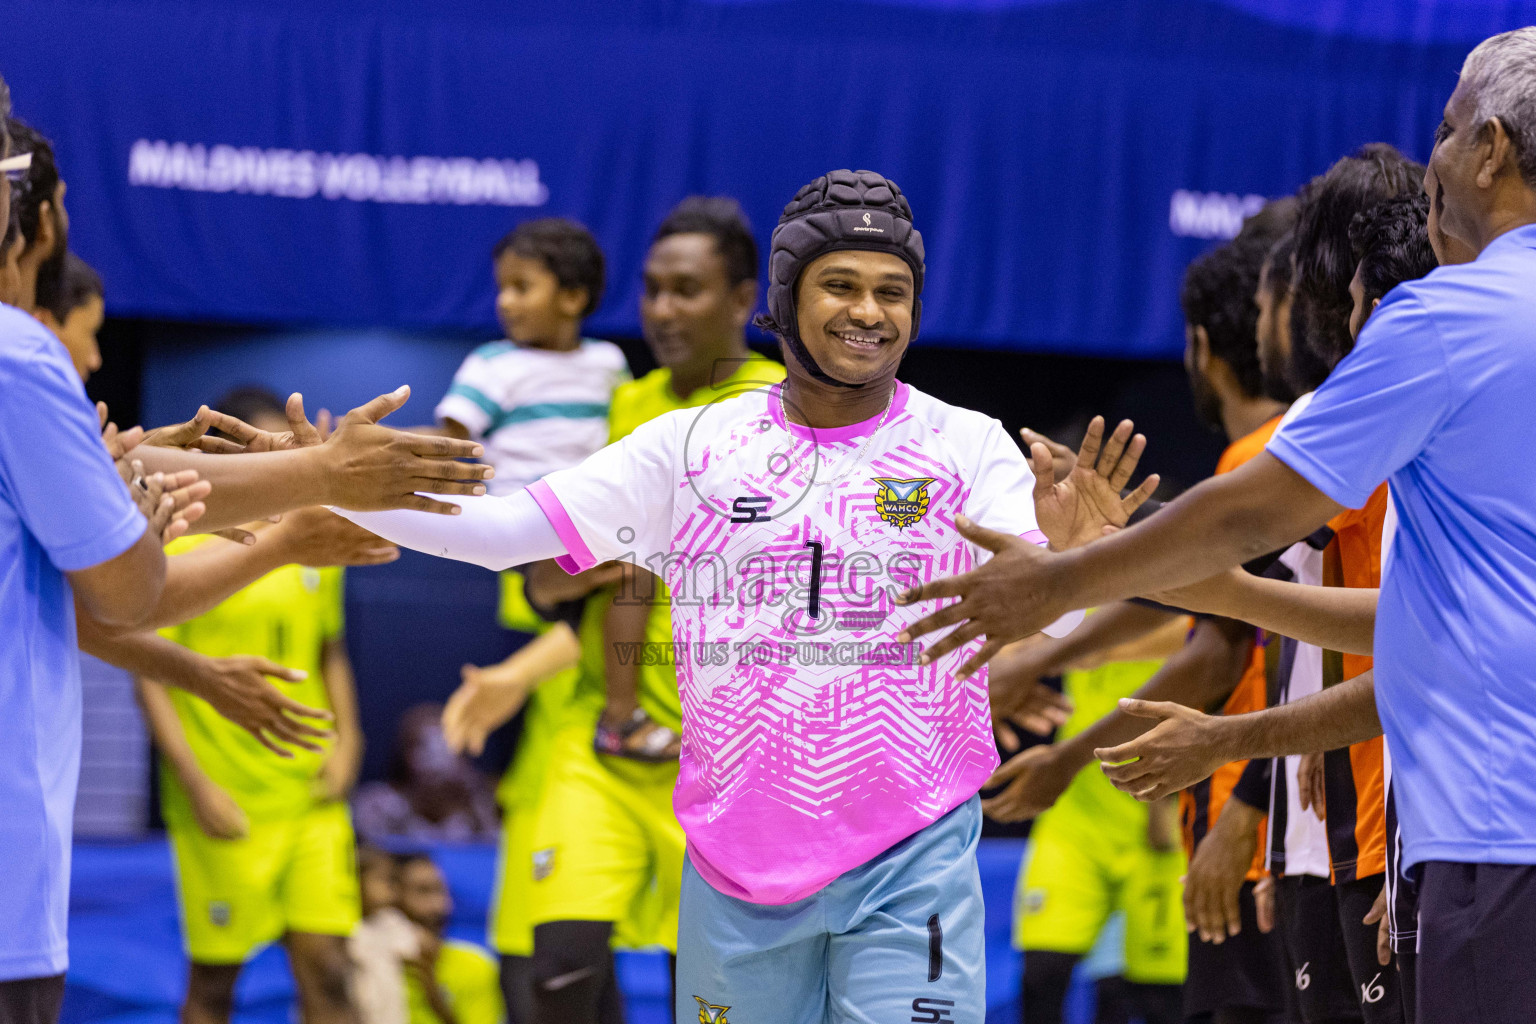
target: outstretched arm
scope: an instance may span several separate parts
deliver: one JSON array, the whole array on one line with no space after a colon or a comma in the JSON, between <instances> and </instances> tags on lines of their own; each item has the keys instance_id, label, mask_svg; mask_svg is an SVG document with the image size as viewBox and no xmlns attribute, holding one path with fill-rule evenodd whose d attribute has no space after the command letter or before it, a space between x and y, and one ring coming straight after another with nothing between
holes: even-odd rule
<instances>
[{"instance_id":1,"label":"outstretched arm","mask_svg":"<svg viewBox=\"0 0 1536 1024\"><path fill-rule=\"evenodd\" d=\"M986 813L999 821L1016 821L1034 817L1055 803L1077 772L1093 761L1096 747L1124 741L1147 730L1148 722L1121 711L1114 711L1075 736L1058 744L1032 747L1006 762L985 786L1007 785L1002 791L982 804ZM1161 669L1136 692L1140 697L1203 707L1225 698L1241 678L1252 648L1251 629L1215 620L1199 622L1185 647L1167 660Z\"/></svg>"},{"instance_id":2,"label":"outstretched arm","mask_svg":"<svg viewBox=\"0 0 1536 1024\"><path fill-rule=\"evenodd\" d=\"M1267 758L1343 748L1382 735L1374 694L1374 673L1370 671L1295 702L1243 715L1213 717L1175 704L1126 699L1121 701L1122 713L1160 722L1138 739L1113 747L1093 751L1104 764L1103 771L1117 787L1143 800L1153 800L1207 778L1219 765L1246 758Z\"/></svg>"},{"instance_id":3,"label":"outstretched arm","mask_svg":"<svg viewBox=\"0 0 1536 1024\"><path fill-rule=\"evenodd\" d=\"M1255 576L1237 568L1191 586L1158 593L1155 599L1183 608L1230 617L1326 650L1365 655L1372 655L1378 589L1307 585Z\"/></svg>"},{"instance_id":4,"label":"outstretched arm","mask_svg":"<svg viewBox=\"0 0 1536 1024\"><path fill-rule=\"evenodd\" d=\"M957 524L966 537L996 553L994 557L970 572L912 588L901 596L902 603L961 597L913 624L897 639L905 641L956 623L970 623L937 641L927 654L933 660L983 632L989 643L959 670L963 676L981 665L1005 644L1037 630L1069 611L1197 582L1303 538L1342 510L1341 506L1266 451L1232 472L1205 481L1142 522L1086 546L1058 554L1040 550L1034 544L981 528L966 520Z\"/></svg>"},{"instance_id":5,"label":"outstretched arm","mask_svg":"<svg viewBox=\"0 0 1536 1024\"><path fill-rule=\"evenodd\" d=\"M480 481L491 478L490 467L454 460L482 455L482 445L446 437L408 434L379 425L379 420L404 405L410 389L402 388L350 411L327 441L307 447L216 456L169 447L141 448L143 461L148 470L170 472L193 468L213 486L199 530L211 531L236 526L304 506L330 504L355 509L405 508L452 515L449 504L420 496L419 492L466 495L485 493Z\"/></svg>"},{"instance_id":6,"label":"outstretched arm","mask_svg":"<svg viewBox=\"0 0 1536 1024\"><path fill-rule=\"evenodd\" d=\"M258 529L251 545L213 542L168 558L165 583L158 605L140 628L157 628L179 624L206 612L237 591L283 565L298 564L315 567L377 565L397 559L398 549L368 532L320 507L310 507L287 515L281 523Z\"/></svg>"},{"instance_id":7,"label":"outstretched arm","mask_svg":"<svg viewBox=\"0 0 1536 1024\"><path fill-rule=\"evenodd\" d=\"M518 565L566 555L568 550L532 496L525 489L507 497L438 497L461 510L458 515L441 516L410 510L359 512L335 509L338 515L395 544L432 555L464 561L499 571Z\"/></svg>"}]
</instances>

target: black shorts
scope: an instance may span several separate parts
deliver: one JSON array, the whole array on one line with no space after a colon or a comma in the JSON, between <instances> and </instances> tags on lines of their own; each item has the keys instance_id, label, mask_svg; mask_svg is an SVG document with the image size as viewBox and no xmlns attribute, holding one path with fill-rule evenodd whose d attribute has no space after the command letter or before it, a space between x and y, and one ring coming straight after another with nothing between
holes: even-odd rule
<instances>
[{"instance_id":1,"label":"black shorts","mask_svg":"<svg viewBox=\"0 0 1536 1024\"><path fill-rule=\"evenodd\" d=\"M55 976L7 981L0 981L0 1024L57 1024L64 992L64 974Z\"/></svg>"},{"instance_id":2,"label":"black shorts","mask_svg":"<svg viewBox=\"0 0 1536 1024\"><path fill-rule=\"evenodd\" d=\"M1276 880L1276 906L1277 930L1282 942L1293 1000L1302 1022L1358 1021L1362 1018L1340 920L1335 888L1328 879L1302 875L1281 877Z\"/></svg>"},{"instance_id":3,"label":"black shorts","mask_svg":"<svg viewBox=\"0 0 1536 1024\"><path fill-rule=\"evenodd\" d=\"M1250 1008L1282 1015L1285 1008L1285 976L1282 951L1276 935L1263 933L1258 929L1253 894L1254 883L1244 882L1239 894L1242 931L1218 945L1204 942L1194 932L1189 935L1188 973L1184 989L1184 1012L1188 1019L1230 1008Z\"/></svg>"},{"instance_id":4,"label":"black shorts","mask_svg":"<svg viewBox=\"0 0 1536 1024\"><path fill-rule=\"evenodd\" d=\"M1382 966L1377 956L1378 924L1365 925L1363 919L1372 909L1383 887L1384 876L1379 874L1368 878L1335 884L1340 930L1343 936L1355 996L1365 1024L1400 1024L1404 1021L1401 986L1396 963Z\"/></svg>"},{"instance_id":5,"label":"black shorts","mask_svg":"<svg viewBox=\"0 0 1536 1024\"><path fill-rule=\"evenodd\" d=\"M1432 1024L1527 1024L1536 1018L1536 970L1532 966L1532 950L1536 945L1536 865L1470 864L1432 861L1420 865L1418 981L1418 1023Z\"/></svg>"}]
</instances>

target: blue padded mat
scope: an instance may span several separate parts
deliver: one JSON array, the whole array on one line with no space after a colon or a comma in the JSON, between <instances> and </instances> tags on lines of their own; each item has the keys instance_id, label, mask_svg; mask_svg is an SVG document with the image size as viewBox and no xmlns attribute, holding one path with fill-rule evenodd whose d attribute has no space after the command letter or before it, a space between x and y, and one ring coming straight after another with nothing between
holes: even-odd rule
<instances>
[{"instance_id":1,"label":"blue padded mat","mask_svg":"<svg viewBox=\"0 0 1536 1024\"><path fill-rule=\"evenodd\" d=\"M80 843L75 846L70 928L71 960L62 1024L174 1024L185 981L186 963L180 944L171 861L166 842L156 840L130 844ZM1012 894L1024 842L1012 840L984 840L979 856L987 913L989 1022L1017 1022L1020 956L1009 948ZM490 845L444 845L431 850L447 876L456 907L449 933L471 941L484 941L486 913L494 877L495 851ZM242 975L237 991L237 1024L291 1024L294 986L282 950L273 946L257 956ZM620 983L626 997L630 1024L668 1024L668 984L666 956L654 953L622 953L619 961ZM1073 1016L1081 1021L1087 1003L1076 997Z\"/></svg>"}]
</instances>

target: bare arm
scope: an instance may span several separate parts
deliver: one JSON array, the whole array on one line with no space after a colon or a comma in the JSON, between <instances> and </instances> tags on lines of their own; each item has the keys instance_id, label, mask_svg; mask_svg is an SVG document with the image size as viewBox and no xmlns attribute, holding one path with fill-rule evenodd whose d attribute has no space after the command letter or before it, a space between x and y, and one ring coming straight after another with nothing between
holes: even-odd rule
<instances>
[{"instance_id":1,"label":"bare arm","mask_svg":"<svg viewBox=\"0 0 1536 1024\"><path fill-rule=\"evenodd\" d=\"M143 677L135 677L135 693L146 719L154 746L185 788L191 791L210 781L196 759L170 697L163 684Z\"/></svg>"},{"instance_id":2,"label":"bare arm","mask_svg":"<svg viewBox=\"0 0 1536 1024\"><path fill-rule=\"evenodd\" d=\"M1146 701L1166 701L1190 708L1207 708L1226 700L1245 672L1252 652L1252 628L1238 624L1206 619L1197 623L1186 646L1168 659L1157 673L1137 690L1134 697ZM1079 769L1095 760L1094 749L1141 735L1150 727L1148 721L1116 710L1058 746L1071 765Z\"/></svg>"},{"instance_id":3,"label":"bare arm","mask_svg":"<svg viewBox=\"0 0 1536 1024\"><path fill-rule=\"evenodd\" d=\"M628 720L638 706L639 671L640 657L622 657L620 651L638 651L645 638L656 582L654 577L627 563L619 563L623 567L619 588L606 614L604 625L606 684L606 705L603 716L610 726L616 726Z\"/></svg>"},{"instance_id":4,"label":"bare arm","mask_svg":"<svg viewBox=\"0 0 1536 1024\"><path fill-rule=\"evenodd\" d=\"M442 723L445 738L453 752L479 756L490 733L511 719L549 678L579 663L581 648L577 636L566 623L560 622L527 643L498 665L481 668L465 664L461 669L461 684L445 705Z\"/></svg>"},{"instance_id":5,"label":"bare arm","mask_svg":"<svg viewBox=\"0 0 1536 1024\"><path fill-rule=\"evenodd\" d=\"M162 684L142 677L135 677L135 693L149 727L153 743L180 783L200 828L211 837L226 840L242 838L248 834L249 824L247 817L230 794L215 783L196 760L170 696Z\"/></svg>"},{"instance_id":6,"label":"bare arm","mask_svg":"<svg viewBox=\"0 0 1536 1024\"><path fill-rule=\"evenodd\" d=\"M364 741L359 718L354 674L343 636L338 635L325 642L322 658L325 688L335 719L335 739L321 770L320 783L323 797L333 800L345 800L356 782L364 751Z\"/></svg>"},{"instance_id":7,"label":"bare arm","mask_svg":"<svg viewBox=\"0 0 1536 1024\"><path fill-rule=\"evenodd\" d=\"M1082 625L1064 637L1056 638L1041 635L1011 646L994 659L989 672L988 687L994 721L1025 720L1025 716L1044 698L1040 678L1057 675L1103 652L1150 633L1168 621L1173 615L1161 610L1131 603L1118 603L1088 616ZM1042 734L1050 732L1051 721L1035 723L1047 725Z\"/></svg>"},{"instance_id":8,"label":"bare arm","mask_svg":"<svg viewBox=\"0 0 1536 1024\"><path fill-rule=\"evenodd\" d=\"M305 675L253 655L211 659L153 633L134 633L112 637L86 617L79 616L79 645L82 650L132 673L178 687L207 701L217 712L248 731L279 757L293 756L281 744L286 743L317 750L313 740L330 734L321 727L332 717L329 712L310 708L287 697L268 681L268 676L294 682Z\"/></svg>"},{"instance_id":9,"label":"bare arm","mask_svg":"<svg viewBox=\"0 0 1536 1024\"><path fill-rule=\"evenodd\" d=\"M1294 702L1243 715L1212 717L1176 704L1122 700L1123 713L1159 723L1136 740L1093 752L1105 763L1104 770L1117 787L1144 800L1156 799L1208 777L1219 766L1234 760L1275 757L1344 748L1382 735L1374 694L1374 672L1369 672Z\"/></svg>"},{"instance_id":10,"label":"bare arm","mask_svg":"<svg viewBox=\"0 0 1536 1024\"><path fill-rule=\"evenodd\" d=\"M398 558L398 549L369 532L322 508L310 507L291 514L279 524L263 528L253 526L256 540L252 545L213 542L169 558L164 593L144 627L156 628L178 624L208 611L239 590L281 566L295 563L312 566L383 564Z\"/></svg>"},{"instance_id":11,"label":"bare arm","mask_svg":"<svg viewBox=\"0 0 1536 1024\"><path fill-rule=\"evenodd\" d=\"M485 493L481 481L491 478L491 467L455 461L483 454L481 444L445 437L403 433L378 425L378 421L404 404L410 389L402 388L349 412L326 442L298 449L214 456L170 447L143 448L143 463L151 472L194 469L214 486L198 529L211 531L235 526L308 505L332 505L355 510L413 509L451 515L453 506L416 493L469 495Z\"/></svg>"},{"instance_id":12,"label":"bare arm","mask_svg":"<svg viewBox=\"0 0 1536 1024\"><path fill-rule=\"evenodd\" d=\"M166 575L166 561L158 534L151 527L127 550L103 563L66 574L82 612L106 629L127 630L142 626L153 612L163 592Z\"/></svg>"},{"instance_id":13,"label":"bare arm","mask_svg":"<svg viewBox=\"0 0 1536 1024\"><path fill-rule=\"evenodd\" d=\"M1158 599L1194 610L1231 617L1314 646L1344 653L1372 655L1378 589L1306 585L1254 576L1241 570L1232 570L1200 583L1158 594Z\"/></svg>"},{"instance_id":14,"label":"bare arm","mask_svg":"<svg viewBox=\"0 0 1536 1024\"><path fill-rule=\"evenodd\" d=\"M1012 640L1037 631L1066 612L1197 582L1303 538L1343 509L1275 457L1263 452L1236 470L1203 482L1144 521L1094 543L1062 553L1045 552L1027 542L964 522L959 525L963 535L996 554L972 572L912 588L900 598L905 602L961 597L909 627L902 636L911 639L955 623L967 623L935 643L925 656L934 659L984 633L988 643L960 670L967 675Z\"/></svg>"},{"instance_id":15,"label":"bare arm","mask_svg":"<svg viewBox=\"0 0 1536 1024\"><path fill-rule=\"evenodd\" d=\"M1095 748L1137 737L1149 727L1146 721L1116 710L1071 738L1055 745L1031 747L1004 764L986 786L1005 785L1004 790L982 804L987 814L1001 821L1015 821L1034 817L1055 803L1077 772L1094 760ZM1199 621L1188 643L1136 692L1140 696L1205 707L1224 699L1241 678L1251 651L1251 628L1213 620Z\"/></svg>"}]
</instances>

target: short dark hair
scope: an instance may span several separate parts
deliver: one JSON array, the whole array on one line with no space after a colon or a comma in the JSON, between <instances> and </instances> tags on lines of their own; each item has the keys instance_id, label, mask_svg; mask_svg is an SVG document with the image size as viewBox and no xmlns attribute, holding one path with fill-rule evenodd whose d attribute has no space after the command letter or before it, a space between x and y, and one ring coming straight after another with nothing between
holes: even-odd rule
<instances>
[{"instance_id":1,"label":"short dark hair","mask_svg":"<svg viewBox=\"0 0 1536 1024\"><path fill-rule=\"evenodd\" d=\"M1280 236L1270 247L1265 257L1264 265L1267 269L1265 276L1269 291L1277 294L1284 290L1289 290L1292 284L1293 270L1292 265L1295 253L1295 231L1291 230Z\"/></svg>"},{"instance_id":2,"label":"short dark hair","mask_svg":"<svg viewBox=\"0 0 1536 1024\"><path fill-rule=\"evenodd\" d=\"M420 850L408 850L393 854L394 867L397 877L402 874L411 865L417 863L425 863L436 869L440 869L434 858L427 852Z\"/></svg>"},{"instance_id":3,"label":"short dark hair","mask_svg":"<svg viewBox=\"0 0 1536 1024\"><path fill-rule=\"evenodd\" d=\"M581 316L588 317L599 307L605 288L605 259L597 240L585 226L568 218L553 217L527 221L517 226L496 244L492 252L493 261L498 261L507 251L526 258L539 260L564 289L585 289L588 299Z\"/></svg>"},{"instance_id":4,"label":"short dark hair","mask_svg":"<svg viewBox=\"0 0 1536 1024\"><path fill-rule=\"evenodd\" d=\"M678 203L660 224L652 239L652 245L667 237L678 234L696 233L710 235L715 239L716 249L724 261L729 282L733 286L749 280L758 280L759 254L749 221L737 200L722 196L690 196Z\"/></svg>"},{"instance_id":5,"label":"short dark hair","mask_svg":"<svg viewBox=\"0 0 1536 1024\"><path fill-rule=\"evenodd\" d=\"M277 395L267 388L252 385L234 388L221 397L214 407L218 411L226 413L249 423L261 415L271 415L286 416L285 403Z\"/></svg>"},{"instance_id":6,"label":"short dark hair","mask_svg":"<svg viewBox=\"0 0 1536 1024\"><path fill-rule=\"evenodd\" d=\"M18 210L18 225L29 247L37 237L40 224L42 203L53 201L60 179L51 144L47 139L20 119L9 117L6 124L14 148L18 152L31 152L32 158L26 176L13 190L13 202Z\"/></svg>"},{"instance_id":7,"label":"short dark hair","mask_svg":"<svg viewBox=\"0 0 1536 1024\"><path fill-rule=\"evenodd\" d=\"M1198 258L1187 268L1179 298L1187 324L1206 328L1211 353L1223 359L1232 369L1245 393L1253 397L1263 394L1264 384L1258 356L1257 337L1258 308L1254 298L1263 261L1277 238L1290 230L1295 214L1295 202L1288 197L1271 202L1247 219L1236 238Z\"/></svg>"},{"instance_id":8,"label":"short dark hair","mask_svg":"<svg viewBox=\"0 0 1536 1024\"><path fill-rule=\"evenodd\" d=\"M1355 215L1391 197L1422 191L1424 168L1387 143L1371 143L1335 163L1329 170L1302 187L1297 221L1293 319L1293 345L1307 344L1330 370L1354 346L1347 327L1353 305L1348 289L1357 265L1348 231Z\"/></svg>"},{"instance_id":9,"label":"short dark hair","mask_svg":"<svg viewBox=\"0 0 1536 1024\"><path fill-rule=\"evenodd\" d=\"M1187 267L1180 293L1180 302L1186 322L1190 327L1204 327L1212 354L1222 358L1232 369L1245 393L1254 397L1263 393L1263 382L1258 355L1256 330L1258 311L1254 298L1263 252L1256 247L1240 246L1234 240L1200 257Z\"/></svg>"},{"instance_id":10,"label":"short dark hair","mask_svg":"<svg viewBox=\"0 0 1536 1024\"><path fill-rule=\"evenodd\" d=\"M1421 192L1392 198L1356 215L1350 224L1349 237L1367 302L1381 298L1399 283L1424 277L1438 266L1428 235L1429 198Z\"/></svg>"},{"instance_id":11,"label":"short dark hair","mask_svg":"<svg viewBox=\"0 0 1536 1024\"><path fill-rule=\"evenodd\" d=\"M61 272L57 275L38 276L36 302L39 308L48 310L61 325L74 310L82 306L92 297L104 297L104 289L101 277L93 268L72 251L64 254Z\"/></svg>"}]
</instances>

